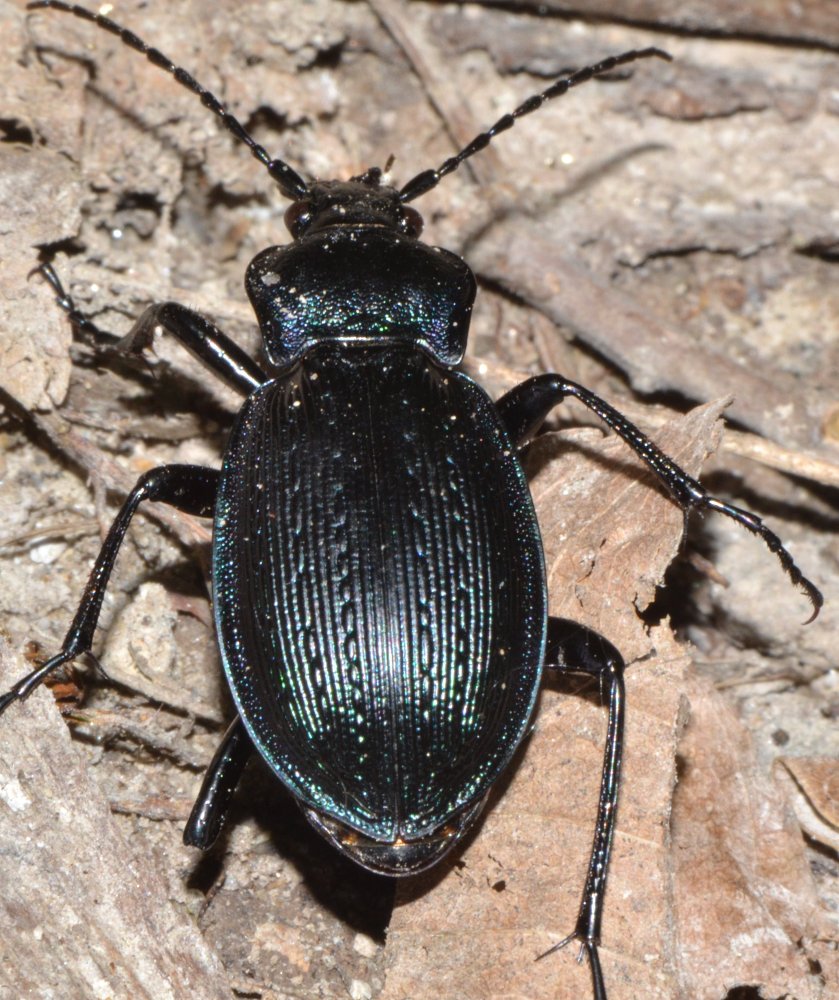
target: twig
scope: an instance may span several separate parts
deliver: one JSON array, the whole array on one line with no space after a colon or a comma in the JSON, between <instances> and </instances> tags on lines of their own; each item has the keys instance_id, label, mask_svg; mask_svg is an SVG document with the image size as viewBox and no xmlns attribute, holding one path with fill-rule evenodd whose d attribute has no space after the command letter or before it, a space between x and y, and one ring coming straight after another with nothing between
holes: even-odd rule
<instances>
[{"instance_id":1,"label":"twig","mask_svg":"<svg viewBox=\"0 0 839 1000\"><path fill-rule=\"evenodd\" d=\"M771 372L771 377L721 354L706 350L635 300L596 279L591 273L565 257L555 242L540 237L537 232L506 224L473 247L469 259L483 278L512 291L624 371L635 389L644 394L675 390L690 400L701 402L729 394L735 398L730 415L753 430L786 447L809 450L815 442L823 416L835 402L808 386L806 403L801 397L801 383L782 372Z\"/></svg>"}]
</instances>

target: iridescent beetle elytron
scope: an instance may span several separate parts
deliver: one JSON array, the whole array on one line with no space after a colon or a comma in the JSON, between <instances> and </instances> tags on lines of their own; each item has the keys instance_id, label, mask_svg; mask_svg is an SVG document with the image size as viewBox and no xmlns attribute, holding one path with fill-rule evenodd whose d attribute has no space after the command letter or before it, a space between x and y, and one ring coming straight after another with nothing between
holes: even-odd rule
<instances>
[{"instance_id":1,"label":"iridescent beetle elytron","mask_svg":"<svg viewBox=\"0 0 839 1000\"><path fill-rule=\"evenodd\" d=\"M577 924L562 944L577 937L590 959L596 1000L607 1000L597 948L619 785L624 705L622 656L607 640L574 622L548 617L542 542L518 455L556 404L573 395L604 420L642 458L683 509L719 510L762 538L819 612L821 594L801 573L778 538L756 516L710 496L613 408L581 386L556 375L534 376L495 402L457 368L464 354L475 287L474 275L459 257L419 241L423 220L408 204L546 100L617 66L664 52L651 48L626 52L569 75L526 101L435 170L422 171L399 190L385 185L377 167L348 181L306 181L285 162L271 158L217 99L168 58L107 18L56 0L40 0L29 8L52 8L84 18L113 33L191 90L257 158L292 204L284 218L295 242L262 251L249 265L245 284L263 336L266 367L255 362L203 316L172 302L149 307L122 344L140 352L158 327L174 335L214 373L247 397L230 437L221 470L182 465L163 466L142 476L110 528L61 651L0 698L0 712L26 695L57 667L89 650L112 567L131 518L142 500L157 500L214 520L213 595L218 642L237 713L211 765L184 834L186 842L206 849L216 839L241 772L256 749L317 829L340 850L371 871L407 876L432 865L463 838L529 727L543 669L594 674L608 690L608 733L593 849ZM42 269L73 324L99 332L75 307L50 267Z\"/></svg>"}]
</instances>

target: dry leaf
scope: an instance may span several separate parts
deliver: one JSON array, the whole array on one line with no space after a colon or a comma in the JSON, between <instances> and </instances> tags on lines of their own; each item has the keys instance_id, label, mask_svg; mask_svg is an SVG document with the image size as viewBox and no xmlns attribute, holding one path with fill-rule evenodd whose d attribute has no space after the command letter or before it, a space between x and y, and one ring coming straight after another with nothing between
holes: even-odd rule
<instances>
[{"instance_id":1,"label":"dry leaf","mask_svg":"<svg viewBox=\"0 0 839 1000\"><path fill-rule=\"evenodd\" d=\"M786 783L790 799L801 827L810 837L834 851L839 851L839 755L831 757L797 758L781 757L776 766L776 773L781 779L785 772L788 776Z\"/></svg>"},{"instance_id":2,"label":"dry leaf","mask_svg":"<svg viewBox=\"0 0 839 1000\"><path fill-rule=\"evenodd\" d=\"M836 995L835 951L832 972L826 967L831 958L829 949L813 947L814 939L836 935L825 924L797 826L781 794L757 765L751 738L731 708L709 683L692 677L689 688L690 718L678 750L683 766L673 810L674 894L681 995L698 1000L717 1000L739 985L761 990L760 997L786 996L806 1000ZM814 970L820 966L828 984L825 988Z\"/></svg>"}]
</instances>

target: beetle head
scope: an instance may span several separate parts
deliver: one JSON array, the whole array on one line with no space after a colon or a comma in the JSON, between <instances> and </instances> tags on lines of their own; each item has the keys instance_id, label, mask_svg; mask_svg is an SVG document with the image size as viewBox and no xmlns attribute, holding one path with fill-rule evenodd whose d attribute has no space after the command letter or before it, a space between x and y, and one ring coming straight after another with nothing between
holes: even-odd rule
<instances>
[{"instance_id":1,"label":"beetle head","mask_svg":"<svg viewBox=\"0 0 839 1000\"><path fill-rule=\"evenodd\" d=\"M417 211L403 204L398 190L390 186L381 184L381 168L372 168L364 174L346 181L318 181L308 185L305 195L293 203L285 213L285 224L295 239L333 227L362 225L381 226L409 237L418 238L422 231L424 221Z\"/></svg>"}]
</instances>

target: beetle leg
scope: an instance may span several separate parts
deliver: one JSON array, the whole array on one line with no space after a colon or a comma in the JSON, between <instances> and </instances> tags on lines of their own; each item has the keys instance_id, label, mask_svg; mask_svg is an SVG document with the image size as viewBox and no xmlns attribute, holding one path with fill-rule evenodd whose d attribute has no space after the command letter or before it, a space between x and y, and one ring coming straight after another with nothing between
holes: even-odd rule
<instances>
[{"instance_id":1,"label":"beetle leg","mask_svg":"<svg viewBox=\"0 0 839 1000\"><path fill-rule=\"evenodd\" d=\"M221 831L234 792L246 764L254 749L241 718L237 716L227 730L207 770L198 796L184 830L183 840L186 845L206 850L212 846Z\"/></svg>"},{"instance_id":2,"label":"beetle leg","mask_svg":"<svg viewBox=\"0 0 839 1000\"><path fill-rule=\"evenodd\" d=\"M140 503L147 500L164 502L188 514L207 517L213 514L219 477L218 470L190 465L168 465L153 469L143 475L127 498L112 525L98 555L73 622L65 637L61 651L40 667L24 677L0 698L0 715L13 700L23 699L54 670L90 649L109 578L128 526Z\"/></svg>"},{"instance_id":3,"label":"beetle leg","mask_svg":"<svg viewBox=\"0 0 839 1000\"><path fill-rule=\"evenodd\" d=\"M550 617L548 623L545 668L570 673L584 673L598 677L602 686L608 686L609 717L597 819L591 856L580 910L574 931L544 954L550 954L575 939L580 941L589 958L593 979L595 1000L607 1000L598 954L603 906L613 834L615 828L622 753L625 693L623 675L625 662L617 649L597 633L572 621Z\"/></svg>"},{"instance_id":4,"label":"beetle leg","mask_svg":"<svg viewBox=\"0 0 839 1000\"><path fill-rule=\"evenodd\" d=\"M151 305L139 317L128 334L123 339L103 330L78 309L72 297L65 289L57 273L51 264L45 263L34 269L50 284L55 294L55 300L75 328L101 341L109 342L126 353L139 354L150 345L157 330L162 329L172 334L207 367L231 387L246 395L268 380L268 375L234 342L205 317L177 303L169 302Z\"/></svg>"},{"instance_id":5,"label":"beetle leg","mask_svg":"<svg viewBox=\"0 0 839 1000\"><path fill-rule=\"evenodd\" d=\"M55 293L55 302L65 313L72 326L77 330L90 335L97 340L106 341L113 341L117 339L114 335L102 330L99 326L87 317L76 305L72 297L65 289L57 272L50 263L42 263L36 267L29 273L29 277L36 273L40 274L48 283Z\"/></svg>"},{"instance_id":6,"label":"beetle leg","mask_svg":"<svg viewBox=\"0 0 839 1000\"><path fill-rule=\"evenodd\" d=\"M537 431L552 408L570 396L576 398L611 427L648 466L686 514L695 509L714 510L731 518L752 533L758 535L776 556L794 585L801 587L813 606L812 622L824 602L821 592L800 570L778 536L763 524L760 518L748 511L711 496L699 482L684 471L624 416L599 397L580 385L555 374L546 374L531 378L504 395L497 403L498 411L514 442L520 447L526 445Z\"/></svg>"},{"instance_id":7,"label":"beetle leg","mask_svg":"<svg viewBox=\"0 0 839 1000\"><path fill-rule=\"evenodd\" d=\"M132 353L139 353L150 345L157 330L161 329L170 333L208 368L233 388L247 396L270 378L253 359L211 322L200 314L177 303L166 302L149 306L136 321L131 330L119 343L120 349Z\"/></svg>"}]
</instances>

